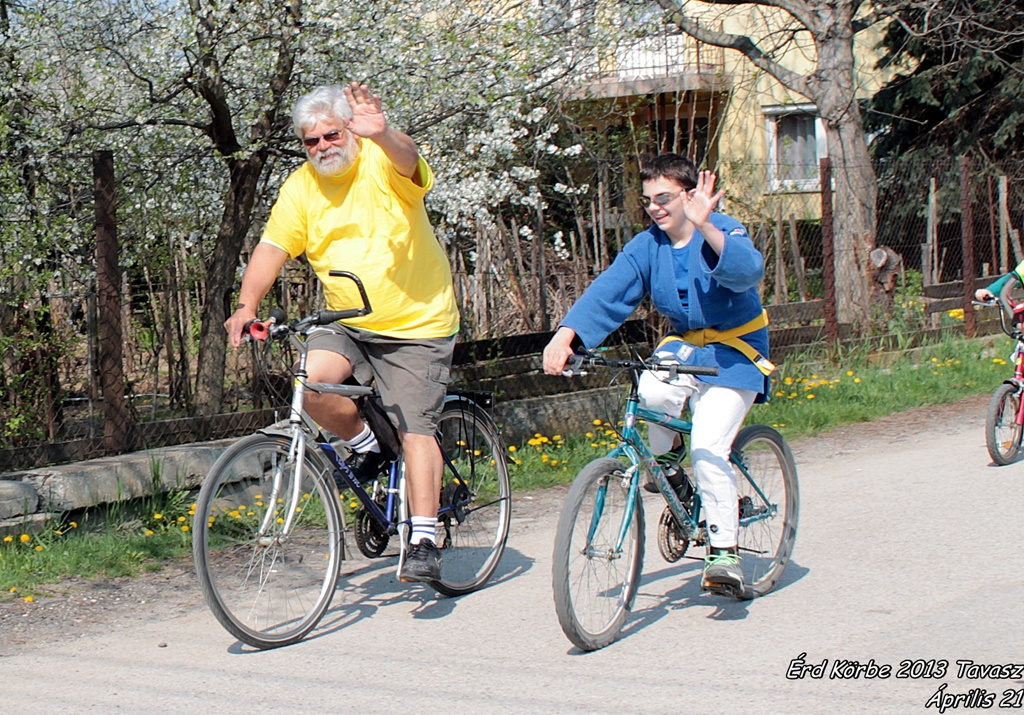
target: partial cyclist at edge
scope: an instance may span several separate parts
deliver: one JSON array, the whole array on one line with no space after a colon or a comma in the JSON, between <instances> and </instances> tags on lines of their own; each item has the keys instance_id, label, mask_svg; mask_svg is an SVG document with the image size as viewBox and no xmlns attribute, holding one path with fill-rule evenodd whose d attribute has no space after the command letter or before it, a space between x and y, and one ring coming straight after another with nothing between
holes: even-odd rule
<instances>
[{"instance_id":1,"label":"partial cyclist at edge","mask_svg":"<svg viewBox=\"0 0 1024 715\"><path fill-rule=\"evenodd\" d=\"M625 321L641 301L648 295L657 311L668 320L672 331L661 340L654 354L660 361L719 367L718 376L680 375L666 382L667 373L644 372L639 382L640 405L679 417L688 399L692 415L691 458L704 510L709 541L702 578L702 589L737 598L744 589L738 547L737 477L728 459L734 440L752 404L767 400L773 366L768 359L768 320L756 287L764 272L764 261L742 224L730 216L712 211L725 194L714 189L717 176L679 155L668 153L644 159L641 166L642 193L640 200L653 225L635 236L571 307L543 352L544 372L558 376L577 345L592 350ZM648 423L650 450L672 471L676 433L658 425Z\"/></svg>"},{"instance_id":2,"label":"partial cyclist at edge","mask_svg":"<svg viewBox=\"0 0 1024 715\"><path fill-rule=\"evenodd\" d=\"M320 328L309 335L308 378L311 382L342 383L353 377L363 385L375 380L386 410L399 434L405 466L411 521L410 547L399 576L403 582L435 581L441 573L441 555L436 543L435 527L444 465L434 435L446 392L459 320L448 260L429 223L423 199L433 184L433 174L413 139L388 124L379 96L362 83L320 86L298 99L292 110L293 129L303 143L308 160L284 181L263 234L246 267L236 309L224 324L233 348L240 346L244 325L257 317L256 311L287 260L305 254L323 286L328 309L341 310L361 303L352 281L327 275L333 269L349 271L363 279L374 312ZM376 437L350 397L310 392L306 396L306 410L319 425L342 438L353 449L348 464L361 484L377 476L385 463Z\"/></svg>"}]
</instances>

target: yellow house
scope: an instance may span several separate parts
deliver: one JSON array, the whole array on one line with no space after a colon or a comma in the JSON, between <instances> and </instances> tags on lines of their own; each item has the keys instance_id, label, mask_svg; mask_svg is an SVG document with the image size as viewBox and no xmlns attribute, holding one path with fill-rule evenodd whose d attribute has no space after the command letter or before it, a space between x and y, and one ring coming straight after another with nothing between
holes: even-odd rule
<instances>
[{"instance_id":1,"label":"yellow house","mask_svg":"<svg viewBox=\"0 0 1024 715\"><path fill-rule=\"evenodd\" d=\"M672 25L654 21L663 15L656 3L651 3L652 26L658 29L647 38L624 42L603 52L586 79L582 96L617 101L634 128L646 128L649 152L677 151L718 172L727 194L727 210L750 222L757 215L774 215L781 199L798 220L820 218L819 160L827 155L824 124L810 100L792 92L737 51L699 42ZM793 24L792 17L776 8L748 4L724 8L695 2L685 4L686 12L707 27L733 35L747 35L784 67L803 76L815 68L815 51L808 32L785 33ZM868 99L891 75L874 70L879 55L874 48L880 36L880 25L854 36L854 51L857 59L856 90L858 98ZM778 47L768 46L766 38L785 37L786 42ZM626 176L623 191L628 194L635 182Z\"/></svg>"}]
</instances>

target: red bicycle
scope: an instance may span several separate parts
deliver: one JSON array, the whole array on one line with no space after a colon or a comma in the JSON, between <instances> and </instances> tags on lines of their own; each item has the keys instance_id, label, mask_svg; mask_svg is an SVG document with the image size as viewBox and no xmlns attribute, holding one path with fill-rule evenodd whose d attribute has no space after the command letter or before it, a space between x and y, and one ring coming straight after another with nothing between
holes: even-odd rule
<instances>
[{"instance_id":1,"label":"red bicycle","mask_svg":"<svg viewBox=\"0 0 1024 715\"><path fill-rule=\"evenodd\" d=\"M988 306L998 305L1002 330L1016 342L1010 360L1014 367L1013 375L999 386L990 400L986 418L986 444L990 456L997 465L1003 466L1014 462L1020 453L1024 431L1024 357L1024 301L1018 302L1010 298L1008 290L1003 290L998 298L976 304Z\"/></svg>"}]
</instances>

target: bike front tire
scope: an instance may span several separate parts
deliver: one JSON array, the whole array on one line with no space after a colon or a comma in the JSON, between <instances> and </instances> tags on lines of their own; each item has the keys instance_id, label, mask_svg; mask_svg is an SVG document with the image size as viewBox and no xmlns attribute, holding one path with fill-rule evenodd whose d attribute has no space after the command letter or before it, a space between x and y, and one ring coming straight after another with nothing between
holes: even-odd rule
<instances>
[{"instance_id":1,"label":"bike front tire","mask_svg":"<svg viewBox=\"0 0 1024 715\"><path fill-rule=\"evenodd\" d=\"M1016 384L1004 383L994 393L989 404L986 419L986 445L990 456L997 465L1004 466L1013 463L1019 455L1022 437L1022 425L1017 424L1016 419L1020 408L1021 390Z\"/></svg>"},{"instance_id":2,"label":"bike front tire","mask_svg":"<svg viewBox=\"0 0 1024 715\"><path fill-rule=\"evenodd\" d=\"M582 650L591 651L607 646L616 640L632 607L639 584L645 545L643 502L635 489L632 515L623 533L623 526L629 504L630 480L625 474L626 467L616 459L602 458L592 462L582 469L570 487L557 527L553 557L553 592L556 611L561 628L570 641ZM621 533L624 537L620 548L616 548Z\"/></svg>"},{"instance_id":3,"label":"bike front tire","mask_svg":"<svg viewBox=\"0 0 1024 715\"><path fill-rule=\"evenodd\" d=\"M227 631L244 643L259 649L271 649L300 641L315 627L329 607L341 569L343 524L337 493L327 465L312 441L308 440L303 469L297 474L294 461L289 457L291 438L257 433L235 443L215 463L200 489L193 524L193 556L202 591L215 617ZM283 531L291 515L290 532Z\"/></svg>"}]
</instances>

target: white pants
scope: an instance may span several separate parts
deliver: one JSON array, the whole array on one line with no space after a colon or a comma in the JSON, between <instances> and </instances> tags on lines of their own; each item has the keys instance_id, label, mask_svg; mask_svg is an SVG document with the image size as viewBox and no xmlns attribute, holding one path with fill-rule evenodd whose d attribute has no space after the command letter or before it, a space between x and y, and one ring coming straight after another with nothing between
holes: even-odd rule
<instances>
[{"instance_id":1,"label":"white pants","mask_svg":"<svg viewBox=\"0 0 1024 715\"><path fill-rule=\"evenodd\" d=\"M720 548L737 546L738 512L737 477L729 459L732 443L757 395L754 391L705 383L674 380L672 384L663 382L650 372L644 372L639 383L640 402L643 407L679 416L689 397L693 425L690 447L691 460L702 502L710 544ZM676 433L658 425L648 423L650 448L655 455L670 451Z\"/></svg>"}]
</instances>

